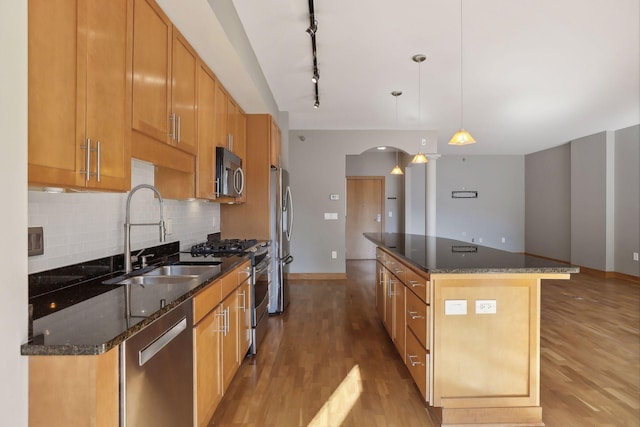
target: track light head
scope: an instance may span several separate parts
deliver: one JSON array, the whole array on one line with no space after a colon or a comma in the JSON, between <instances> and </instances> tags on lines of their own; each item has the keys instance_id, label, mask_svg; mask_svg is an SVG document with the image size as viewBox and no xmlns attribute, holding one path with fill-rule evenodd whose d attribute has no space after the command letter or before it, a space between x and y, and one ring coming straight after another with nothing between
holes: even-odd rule
<instances>
[{"instance_id":1,"label":"track light head","mask_svg":"<svg viewBox=\"0 0 640 427\"><path fill-rule=\"evenodd\" d=\"M317 30L317 21L313 21L315 22L307 28L306 31L310 36L314 36Z\"/></svg>"},{"instance_id":2,"label":"track light head","mask_svg":"<svg viewBox=\"0 0 640 427\"><path fill-rule=\"evenodd\" d=\"M313 75L311 80L312 80L313 83L318 83L319 79L319 74L317 70L316 70Z\"/></svg>"},{"instance_id":3,"label":"track light head","mask_svg":"<svg viewBox=\"0 0 640 427\"><path fill-rule=\"evenodd\" d=\"M315 103L314 104L314 108L317 109L318 109L320 104L319 102L320 101L316 99Z\"/></svg>"}]
</instances>

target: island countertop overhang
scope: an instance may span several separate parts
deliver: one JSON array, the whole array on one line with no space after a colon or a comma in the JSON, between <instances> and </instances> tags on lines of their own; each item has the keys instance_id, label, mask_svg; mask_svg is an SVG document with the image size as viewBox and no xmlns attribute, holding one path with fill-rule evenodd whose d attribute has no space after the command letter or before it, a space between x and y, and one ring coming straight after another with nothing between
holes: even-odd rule
<instances>
[{"instance_id":1,"label":"island countertop overhang","mask_svg":"<svg viewBox=\"0 0 640 427\"><path fill-rule=\"evenodd\" d=\"M568 264L528 255L510 252L462 241L439 237L400 233L364 233L364 237L379 247L406 261L416 267L430 274L488 274L492 273L503 274L507 273L518 274L535 274L539 275L579 273L579 267Z\"/></svg>"}]
</instances>

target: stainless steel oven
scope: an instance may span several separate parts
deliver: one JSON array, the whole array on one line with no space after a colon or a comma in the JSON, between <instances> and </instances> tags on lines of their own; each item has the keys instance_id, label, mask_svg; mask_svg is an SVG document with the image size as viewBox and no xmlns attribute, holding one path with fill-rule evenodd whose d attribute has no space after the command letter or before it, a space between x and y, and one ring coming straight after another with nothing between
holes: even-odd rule
<instances>
[{"instance_id":1,"label":"stainless steel oven","mask_svg":"<svg viewBox=\"0 0 640 427\"><path fill-rule=\"evenodd\" d=\"M252 344L250 350L251 354L256 354L258 346L266 334L268 325L268 308L271 285L272 270L271 253L271 245L262 247L261 253L255 252L252 257L252 282L253 286L252 299L252 305L253 309L252 314Z\"/></svg>"}]
</instances>

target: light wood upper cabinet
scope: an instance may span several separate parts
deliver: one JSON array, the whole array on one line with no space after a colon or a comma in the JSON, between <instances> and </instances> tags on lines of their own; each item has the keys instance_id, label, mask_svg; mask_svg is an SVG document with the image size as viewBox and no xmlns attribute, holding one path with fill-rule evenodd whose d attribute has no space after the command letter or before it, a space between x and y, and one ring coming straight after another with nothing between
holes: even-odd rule
<instances>
[{"instance_id":1,"label":"light wood upper cabinet","mask_svg":"<svg viewBox=\"0 0 640 427\"><path fill-rule=\"evenodd\" d=\"M29 136L29 184L124 191L130 188L130 132L131 54L133 3L127 0L116 0L105 3L97 0L68 0L57 2L29 0L29 100L28 104Z\"/></svg>"},{"instance_id":2,"label":"light wood upper cabinet","mask_svg":"<svg viewBox=\"0 0 640 427\"><path fill-rule=\"evenodd\" d=\"M169 19L153 0L135 0L134 13L135 32L133 46L133 88L132 129L158 141L168 142L170 130L171 84L172 24Z\"/></svg>"},{"instance_id":3,"label":"light wood upper cabinet","mask_svg":"<svg viewBox=\"0 0 640 427\"><path fill-rule=\"evenodd\" d=\"M212 200L216 198L215 177L215 149L216 145L215 136L215 120L216 82L213 74L204 63L199 62L198 69L198 107L197 130L197 138L198 144L196 170L196 197L199 198Z\"/></svg>"},{"instance_id":4,"label":"light wood upper cabinet","mask_svg":"<svg viewBox=\"0 0 640 427\"><path fill-rule=\"evenodd\" d=\"M196 139L196 115L197 93L197 69L198 57L195 51L174 27L173 32L172 79L171 110L173 129L173 137L169 143L188 153L195 154L197 150Z\"/></svg>"},{"instance_id":5,"label":"light wood upper cabinet","mask_svg":"<svg viewBox=\"0 0 640 427\"><path fill-rule=\"evenodd\" d=\"M229 148L228 129L228 114L229 96L223 86L218 82L216 82L215 105L215 138L216 146L220 147Z\"/></svg>"},{"instance_id":6,"label":"light wood upper cabinet","mask_svg":"<svg viewBox=\"0 0 640 427\"><path fill-rule=\"evenodd\" d=\"M198 57L195 51L173 25L169 19L153 0L135 0L134 14L133 64L132 127L134 134L134 156L164 166L184 170L184 164L174 162L184 162L184 159L172 159L172 151L166 149L154 153L149 139L174 147L188 154L195 155L197 149L196 136L197 63ZM195 166L190 165L191 173Z\"/></svg>"},{"instance_id":7,"label":"light wood upper cabinet","mask_svg":"<svg viewBox=\"0 0 640 427\"><path fill-rule=\"evenodd\" d=\"M281 132L276 122L272 117L271 121L270 140L270 155L271 165L277 168L281 167L280 166L281 152Z\"/></svg>"}]
</instances>

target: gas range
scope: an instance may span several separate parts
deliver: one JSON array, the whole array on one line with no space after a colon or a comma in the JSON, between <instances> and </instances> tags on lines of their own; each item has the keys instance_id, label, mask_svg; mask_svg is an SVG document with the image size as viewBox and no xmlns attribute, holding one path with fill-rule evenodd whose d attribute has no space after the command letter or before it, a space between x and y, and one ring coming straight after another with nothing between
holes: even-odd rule
<instances>
[{"instance_id":1,"label":"gas range","mask_svg":"<svg viewBox=\"0 0 640 427\"><path fill-rule=\"evenodd\" d=\"M240 255L251 251L254 247L258 246L258 241L255 239L225 239L223 240L209 240L206 242L196 244L191 247L190 254L194 257L223 257L227 256Z\"/></svg>"}]
</instances>

